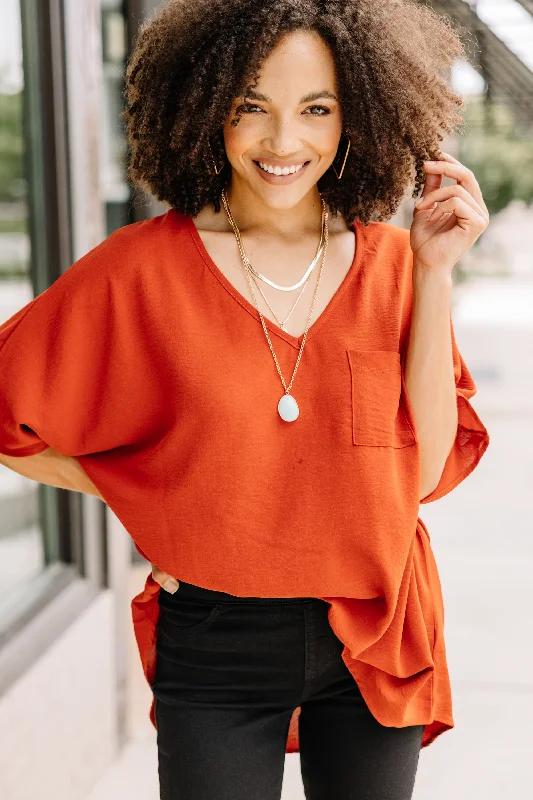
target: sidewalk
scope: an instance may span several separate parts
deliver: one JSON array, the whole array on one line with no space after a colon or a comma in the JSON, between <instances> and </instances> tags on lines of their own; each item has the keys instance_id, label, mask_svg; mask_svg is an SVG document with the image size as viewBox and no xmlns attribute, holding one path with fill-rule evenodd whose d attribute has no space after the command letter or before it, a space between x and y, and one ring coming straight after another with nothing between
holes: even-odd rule
<instances>
[{"instance_id":1,"label":"sidewalk","mask_svg":"<svg viewBox=\"0 0 533 800\"><path fill-rule=\"evenodd\" d=\"M413 800L455 800L521 798L530 795L533 778L533 642L530 635L533 600L533 507L531 480L533 468L533 324L511 324L504 318L488 329L480 311L463 304L454 315L457 342L480 390L472 402L489 430L491 444L477 469L454 491L437 502L421 506L420 515L428 527L439 570L445 602L447 652L453 692L455 727L421 752ZM86 800L159 800L155 732L147 719L151 696L142 676L136 652L132 649L132 741ZM282 800L304 800L297 754L287 755ZM147 571L144 564L132 580L144 580Z\"/></svg>"}]
</instances>

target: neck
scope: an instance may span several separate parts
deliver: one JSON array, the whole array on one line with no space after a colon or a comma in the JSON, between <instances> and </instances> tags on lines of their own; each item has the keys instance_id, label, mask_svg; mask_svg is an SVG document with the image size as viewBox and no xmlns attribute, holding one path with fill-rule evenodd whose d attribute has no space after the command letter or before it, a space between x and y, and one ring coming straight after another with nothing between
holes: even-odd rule
<instances>
[{"instance_id":1,"label":"neck","mask_svg":"<svg viewBox=\"0 0 533 800\"><path fill-rule=\"evenodd\" d=\"M252 233L258 229L265 233L289 240L307 233L314 234L321 228L322 210L320 195L316 186L292 208L273 208L268 205L243 182L235 178L234 174L231 185L227 188L226 193L232 214L241 232Z\"/></svg>"}]
</instances>

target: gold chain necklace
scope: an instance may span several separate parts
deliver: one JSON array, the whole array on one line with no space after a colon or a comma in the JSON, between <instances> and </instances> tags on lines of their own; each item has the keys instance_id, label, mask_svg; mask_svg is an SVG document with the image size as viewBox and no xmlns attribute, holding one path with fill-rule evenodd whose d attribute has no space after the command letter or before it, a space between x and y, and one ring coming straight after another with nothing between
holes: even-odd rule
<instances>
[{"instance_id":1,"label":"gold chain necklace","mask_svg":"<svg viewBox=\"0 0 533 800\"><path fill-rule=\"evenodd\" d=\"M317 252L313 261L301 280L293 287L280 287L254 269L247 257L245 257L247 265L257 288L261 294L267 306L271 312L279 326L283 329L296 307L300 299L311 276L311 273L314 268L323 249L324 239L325 207L323 207L322 213L320 241L317 248ZM275 288L280 288L284 291L290 291L303 285L292 307L284 320L280 320L268 300L265 294L257 280L258 276L262 280Z\"/></svg>"},{"instance_id":2,"label":"gold chain necklace","mask_svg":"<svg viewBox=\"0 0 533 800\"><path fill-rule=\"evenodd\" d=\"M328 217L325 201L321 197L324 221L324 248L318 277L309 314L297 359L289 385L287 386L283 377L270 337L262 314L259 308L253 286L239 230L232 216L225 190L222 190L222 196L223 204L236 238L242 262L256 308L259 314L264 332L280 378L285 391L278 404L278 413L283 420L289 422L296 420L299 414L299 408L297 403L290 393L299 364L302 356L323 270L326 256L329 238Z\"/></svg>"},{"instance_id":3,"label":"gold chain necklace","mask_svg":"<svg viewBox=\"0 0 533 800\"><path fill-rule=\"evenodd\" d=\"M252 278L255 284L262 296L267 306L273 315L277 322L279 326L283 329L292 314L306 287L310 279L310 275L306 280L302 288L299 293L297 298L292 307L290 311L284 320L280 320L274 311L267 298L257 281L256 277L252 273Z\"/></svg>"},{"instance_id":4,"label":"gold chain necklace","mask_svg":"<svg viewBox=\"0 0 533 800\"><path fill-rule=\"evenodd\" d=\"M244 257L247 266L253 275L277 290L287 292L293 291L301 287L309 278L320 257L324 242L324 237L325 207L323 204L322 214L320 239L314 259L300 280L296 284L287 287L277 284L254 268L246 255Z\"/></svg>"}]
</instances>

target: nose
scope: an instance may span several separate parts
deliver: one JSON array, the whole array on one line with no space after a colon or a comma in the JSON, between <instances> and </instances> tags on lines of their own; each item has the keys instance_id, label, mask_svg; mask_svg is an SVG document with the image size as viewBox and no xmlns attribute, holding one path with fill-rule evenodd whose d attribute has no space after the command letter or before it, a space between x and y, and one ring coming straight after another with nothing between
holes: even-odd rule
<instances>
[{"instance_id":1,"label":"nose","mask_svg":"<svg viewBox=\"0 0 533 800\"><path fill-rule=\"evenodd\" d=\"M263 140L263 146L271 152L283 157L292 153L296 153L302 149L302 140L300 136L297 123L292 119L281 117L272 120L269 129Z\"/></svg>"}]
</instances>

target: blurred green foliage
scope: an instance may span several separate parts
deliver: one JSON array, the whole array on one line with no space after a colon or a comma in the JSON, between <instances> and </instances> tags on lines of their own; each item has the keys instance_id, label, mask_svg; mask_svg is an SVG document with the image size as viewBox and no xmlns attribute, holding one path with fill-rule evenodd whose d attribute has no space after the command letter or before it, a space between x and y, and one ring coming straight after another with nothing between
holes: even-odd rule
<instances>
[{"instance_id":1,"label":"blurred green foliage","mask_svg":"<svg viewBox=\"0 0 533 800\"><path fill-rule=\"evenodd\" d=\"M495 213L506 207L512 199L522 200L529 204L533 203L533 131L526 135L517 130L512 113L507 107L499 104L485 102L482 96L468 99L466 108L464 133L459 139L459 160L474 172L479 183L486 203L490 213Z\"/></svg>"},{"instance_id":2,"label":"blurred green foliage","mask_svg":"<svg viewBox=\"0 0 533 800\"><path fill-rule=\"evenodd\" d=\"M8 235L27 234L27 214L26 201L27 187L25 177L23 123L22 93L0 93L0 236L7 234L11 247L2 246L0 257L0 280L16 279L26 277L28 268L27 259L17 247L17 239Z\"/></svg>"},{"instance_id":3,"label":"blurred green foliage","mask_svg":"<svg viewBox=\"0 0 533 800\"><path fill-rule=\"evenodd\" d=\"M14 94L0 94L0 201L7 201L20 199L24 182L24 151L22 121L22 92Z\"/></svg>"}]
</instances>

